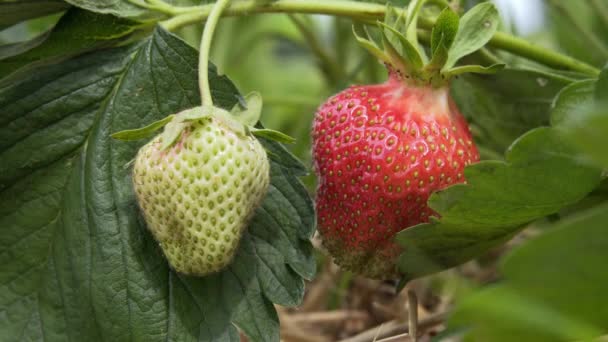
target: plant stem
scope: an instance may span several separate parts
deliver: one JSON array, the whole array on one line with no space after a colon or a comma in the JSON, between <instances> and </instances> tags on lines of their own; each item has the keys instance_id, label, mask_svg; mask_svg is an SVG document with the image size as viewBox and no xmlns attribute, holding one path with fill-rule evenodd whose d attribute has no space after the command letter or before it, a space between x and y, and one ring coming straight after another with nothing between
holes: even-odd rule
<instances>
[{"instance_id":1,"label":"plant stem","mask_svg":"<svg viewBox=\"0 0 608 342\"><path fill-rule=\"evenodd\" d=\"M240 16L258 13L299 13L331 15L345 17L365 22L372 23L384 17L386 9L384 5L356 1L336 0L279 0L267 3L262 3L257 0L246 0L236 2L226 9L224 16ZM580 72L595 77L599 74L600 70L579 60L567 56L535 45L525 40L498 31L489 42L489 46L513 53L549 66ZM182 26L199 22L210 15L213 4L206 5L185 7L175 7L173 11L176 15L162 24L168 29L173 30ZM420 17L418 22L422 28L431 29L434 24L432 19Z\"/></svg>"},{"instance_id":2,"label":"plant stem","mask_svg":"<svg viewBox=\"0 0 608 342\"><path fill-rule=\"evenodd\" d=\"M213 35L219 19L224 9L231 0L218 0L213 6L207 18L201 40L199 51L199 89L201 94L202 104L209 107L213 106L213 102L210 87L208 74L210 47Z\"/></svg>"},{"instance_id":3,"label":"plant stem","mask_svg":"<svg viewBox=\"0 0 608 342\"><path fill-rule=\"evenodd\" d=\"M506 34L498 31L489 42L490 46L507 51L512 53L541 63L551 67L562 68L583 73L595 77L599 76L600 70L586 63L574 58L533 44L529 41Z\"/></svg>"},{"instance_id":4,"label":"plant stem","mask_svg":"<svg viewBox=\"0 0 608 342\"><path fill-rule=\"evenodd\" d=\"M408 319L408 324L409 328L408 331L410 338L413 342L417 342L418 328L418 301L416 293L411 289L407 291L407 297Z\"/></svg>"}]
</instances>

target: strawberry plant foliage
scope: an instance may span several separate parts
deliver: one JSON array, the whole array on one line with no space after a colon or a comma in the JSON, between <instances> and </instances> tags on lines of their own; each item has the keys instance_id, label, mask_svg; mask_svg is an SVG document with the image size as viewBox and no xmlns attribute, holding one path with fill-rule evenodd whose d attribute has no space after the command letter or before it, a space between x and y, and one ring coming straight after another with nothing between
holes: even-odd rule
<instances>
[{"instance_id":1,"label":"strawberry plant foliage","mask_svg":"<svg viewBox=\"0 0 608 342\"><path fill-rule=\"evenodd\" d=\"M474 340L493 341L512 341L515 336L522 341L554 341L591 340L606 333L605 323L608 319L608 301L604 293L608 275L603 271L608 243L605 225L608 215L608 206L604 203L596 207L576 214L557 224L547 233L516 249L505 258L501 270L505 278L502 283L466 296L456 308L449 324L452 329L466 327L466 335ZM559 286L547 286L547 284L559 284Z\"/></svg>"},{"instance_id":2,"label":"strawberry plant foliage","mask_svg":"<svg viewBox=\"0 0 608 342\"><path fill-rule=\"evenodd\" d=\"M303 278L311 278L315 267L309 240L314 228L311 200L297 178L305 173L304 167L278 143L262 140L271 158L271 184L267 195L242 239L233 263L223 271L204 278L185 277L170 270L157 244L143 225L130 183L129 163L144 141L126 143L113 140L110 133L136 126L142 126L199 103L196 75L197 52L160 28L149 38L135 45L101 51L37 69L26 77L0 90L0 105L4 112L0 124L0 153L4 161L0 166L0 221L4 228L0 233L2 271L0 275L4 289L0 305L9 315L0 322L3 335L29 339L67 340L120 340L239 341L237 326L254 341L278 340L278 319L272 303L291 306L298 304L303 294ZM211 69L212 94L216 103L228 108L236 104L240 96L232 83Z\"/></svg>"},{"instance_id":3,"label":"strawberry plant foliage","mask_svg":"<svg viewBox=\"0 0 608 342\"><path fill-rule=\"evenodd\" d=\"M573 144L563 138L559 121L571 122L578 113L570 110L576 101L583 102L591 95L580 90L589 82L583 81L566 88L556 99L551 118L555 127L542 127L534 129L517 139L505 154L505 161L485 161L469 166L464 172L469 184L455 186L431 196L428 204L441 215L441 219L428 224L419 225L398 234L397 240L406 250L401 256L399 266L406 280L455 266L480 255L492 247L503 243L523 228L525 224L558 211L579 201L599 185L601 178L601 168L580 162L585 154Z\"/></svg>"},{"instance_id":4,"label":"strawberry plant foliage","mask_svg":"<svg viewBox=\"0 0 608 342\"><path fill-rule=\"evenodd\" d=\"M515 139L531 129L549 124L550 112L552 102L561 89L571 83L569 79L552 74L545 73L523 68L509 68L500 71L491 76L464 75L454 80L451 87L454 98L476 134L476 139L486 148L497 152L499 156L503 154Z\"/></svg>"},{"instance_id":5,"label":"strawberry plant foliage","mask_svg":"<svg viewBox=\"0 0 608 342\"><path fill-rule=\"evenodd\" d=\"M71 8L63 14L60 20L51 31L25 42L0 46L0 78L16 71L20 68L30 63L48 61L48 59L62 57L66 55L75 54L101 47L115 45L125 39L137 29L144 27L141 23L104 14L99 14L82 10L78 8Z\"/></svg>"}]
</instances>

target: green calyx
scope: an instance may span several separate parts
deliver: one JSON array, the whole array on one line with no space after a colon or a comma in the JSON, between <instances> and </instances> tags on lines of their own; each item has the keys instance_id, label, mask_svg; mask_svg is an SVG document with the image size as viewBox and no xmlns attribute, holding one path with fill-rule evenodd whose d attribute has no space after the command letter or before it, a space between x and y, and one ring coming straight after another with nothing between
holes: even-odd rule
<instances>
[{"instance_id":1,"label":"green calyx","mask_svg":"<svg viewBox=\"0 0 608 342\"><path fill-rule=\"evenodd\" d=\"M245 136L250 134L285 143L294 143L293 138L280 132L268 129L258 128L254 127L259 120L262 110L262 98L259 93L254 92L245 96L244 104L237 104L230 111L214 106L201 106L188 109L175 114L170 115L160 120L141 128L122 131L112 134L112 138L125 141L139 140L151 136L158 130L164 127L162 135L162 150L166 149L174 145L179 139L183 132L194 122L204 120L216 119L227 127L241 136Z\"/></svg>"},{"instance_id":2,"label":"green calyx","mask_svg":"<svg viewBox=\"0 0 608 342\"><path fill-rule=\"evenodd\" d=\"M371 36L364 26L354 26L353 30L356 38L361 45L387 65L391 73L402 79L407 83L416 86L444 87L452 77L464 73L476 73L487 74L494 73L503 68L505 64L496 64L488 66L472 65L456 66L457 62L462 58L482 48L491 38L497 30L499 19L498 11L492 3L483 3L474 7L460 18L448 5L445 1L433 0L433 5L442 7L430 36L430 58L418 42L417 19L420 12L428 0L412 0L405 11L388 6L384 22L378 22L382 43L382 48L370 38Z\"/></svg>"}]
</instances>

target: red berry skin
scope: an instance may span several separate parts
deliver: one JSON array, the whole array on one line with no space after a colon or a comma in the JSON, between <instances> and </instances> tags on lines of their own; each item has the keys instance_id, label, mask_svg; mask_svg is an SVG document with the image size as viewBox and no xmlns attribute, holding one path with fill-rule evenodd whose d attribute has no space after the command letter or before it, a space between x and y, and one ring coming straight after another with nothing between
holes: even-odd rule
<instances>
[{"instance_id":1,"label":"red berry skin","mask_svg":"<svg viewBox=\"0 0 608 342\"><path fill-rule=\"evenodd\" d=\"M392 76L387 82L379 85L353 86L330 98L316 113L312 129L314 167L319 181L316 203L319 229L324 245L341 267L371 278L388 279L397 275L395 261L402 249L392 240L396 233L409 227L429 221L429 216L439 216L426 204L430 194L453 184L465 182L463 171L465 166L479 160L479 154L472 140L468 125L452 100L448 88L414 87Z\"/></svg>"}]
</instances>

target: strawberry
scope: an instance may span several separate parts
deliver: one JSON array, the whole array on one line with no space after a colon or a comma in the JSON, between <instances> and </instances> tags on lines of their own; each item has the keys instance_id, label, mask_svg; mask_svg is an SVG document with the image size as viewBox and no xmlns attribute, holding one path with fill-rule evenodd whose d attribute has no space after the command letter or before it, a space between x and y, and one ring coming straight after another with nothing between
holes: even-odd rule
<instances>
[{"instance_id":1,"label":"strawberry","mask_svg":"<svg viewBox=\"0 0 608 342\"><path fill-rule=\"evenodd\" d=\"M387 65L389 77L384 84L353 86L332 97L317 109L312 130L314 167L318 178L316 205L319 231L324 245L337 263L344 268L372 278L388 279L397 275L395 262L402 249L392 240L396 233L411 226L428 222L431 216L438 216L426 203L432 193L454 184L465 182L464 170L466 166L479 160L479 155L466 122L449 94L449 76L463 70L445 68L449 46L443 45L435 48L436 54L428 65L422 65L422 50L415 49L417 42L408 40L398 29L402 18L387 19L392 25L380 24L385 48L384 52L371 41L357 35L357 39ZM393 44L410 44L411 48L401 55ZM443 36L441 42L453 39L455 32L440 32ZM458 20L457 15L443 11L443 20ZM468 70L487 73L489 69L476 66ZM434 30L433 37L441 35ZM405 27L413 27L406 22Z\"/></svg>"},{"instance_id":2,"label":"strawberry","mask_svg":"<svg viewBox=\"0 0 608 342\"><path fill-rule=\"evenodd\" d=\"M170 148L163 150L161 134L140 149L135 160L133 172L133 183L137 199L148 227L160 245L171 266L178 272L191 275L205 275L220 270L230 262L236 251L242 232L267 191L269 183L269 163L265 151L257 139L251 136L238 134L218 118L207 118L193 122Z\"/></svg>"},{"instance_id":3,"label":"strawberry","mask_svg":"<svg viewBox=\"0 0 608 342\"><path fill-rule=\"evenodd\" d=\"M242 234L254 212L263 200L269 186L270 166L266 152L255 136L260 136L281 142L293 142L293 138L272 130L252 127L260 117L262 105L261 97L256 92L244 97L246 109L238 105L229 112L217 107L202 106L184 110L142 128L114 133L112 137L122 140L137 140L145 137L164 126L165 130L140 149L135 159L132 178L135 194L148 228L159 244L172 268L183 274L203 276L220 270L230 263L235 253Z\"/></svg>"},{"instance_id":4,"label":"strawberry","mask_svg":"<svg viewBox=\"0 0 608 342\"><path fill-rule=\"evenodd\" d=\"M464 182L463 170L466 165L479 160L479 155L473 142L466 122L451 99L447 88L417 87L408 86L398 75L393 75L386 83L378 85L354 86L334 96L317 110L313 127L313 154L319 185L316 202L320 232L326 247L340 265L347 269L358 270L369 277L381 277L394 275L393 264L399 249L392 239L397 232L405 228L428 221L430 216L435 215L426 203L430 193L456 183Z\"/></svg>"}]
</instances>

